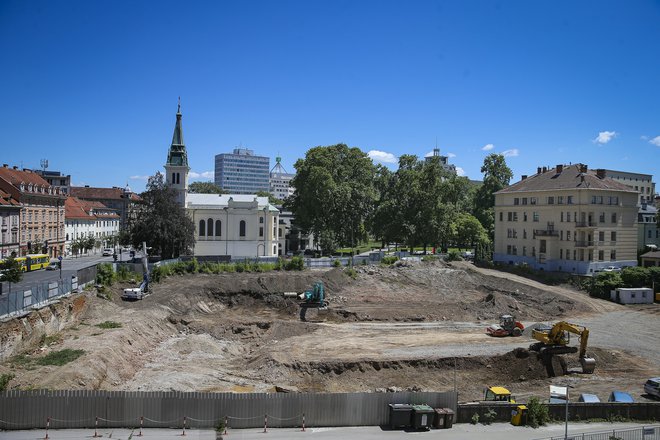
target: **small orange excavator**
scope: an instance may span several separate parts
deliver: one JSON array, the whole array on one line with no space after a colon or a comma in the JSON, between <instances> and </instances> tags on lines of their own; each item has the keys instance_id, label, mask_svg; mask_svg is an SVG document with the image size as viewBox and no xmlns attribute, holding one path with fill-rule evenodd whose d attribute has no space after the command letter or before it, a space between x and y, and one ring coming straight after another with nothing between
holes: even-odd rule
<instances>
[{"instance_id":1,"label":"small orange excavator","mask_svg":"<svg viewBox=\"0 0 660 440\"><path fill-rule=\"evenodd\" d=\"M486 334L494 337L498 337L513 336L517 337L522 335L524 329L524 325L520 322L516 320L514 316L508 314L500 316L500 323L489 326L486 330Z\"/></svg>"}]
</instances>

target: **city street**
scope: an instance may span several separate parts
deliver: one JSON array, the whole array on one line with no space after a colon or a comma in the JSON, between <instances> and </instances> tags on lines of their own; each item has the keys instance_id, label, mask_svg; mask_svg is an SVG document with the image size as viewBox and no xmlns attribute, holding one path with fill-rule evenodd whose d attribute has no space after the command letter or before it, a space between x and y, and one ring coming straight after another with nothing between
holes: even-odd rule
<instances>
[{"instance_id":1,"label":"city street","mask_svg":"<svg viewBox=\"0 0 660 440\"><path fill-rule=\"evenodd\" d=\"M101 251L97 253L78 257L68 256L63 258L62 265L61 275L63 279L69 278L73 275L75 275L78 270L95 264L104 262L109 263L113 262L113 256L102 256ZM43 269L24 273L22 281L18 283L13 283L11 287L12 291L28 290L31 286L51 281L56 281L60 279L60 270L47 270ZM120 255L118 252L118 261L126 261L130 259L129 251L125 251ZM6 294L9 288L8 283L3 281L1 293Z\"/></svg>"}]
</instances>

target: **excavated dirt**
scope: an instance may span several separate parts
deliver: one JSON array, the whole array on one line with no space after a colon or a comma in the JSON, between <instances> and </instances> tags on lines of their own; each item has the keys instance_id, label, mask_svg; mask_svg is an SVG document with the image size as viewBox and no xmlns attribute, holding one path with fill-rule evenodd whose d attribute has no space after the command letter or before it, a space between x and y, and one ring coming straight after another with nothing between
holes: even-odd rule
<instances>
[{"instance_id":1,"label":"excavated dirt","mask_svg":"<svg viewBox=\"0 0 660 440\"><path fill-rule=\"evenodd\" d=\"M153 293L140 302L123 302L118 298L124 285L113 286L110 301L90 293L66 300L25 317L0 324L0 374L10 372L16 376L8 385L15 388L217 391L287 391L330 392L458 389L462 400L478 399L487 385L505 385L519 396L547 396L547 385L565 378L548 378L545 366L527 348L532 341L527 334L519 338L491 338L484 334L485 327L504 313L512 313L527 325L564 319L593 327L588 353L598 361L595 375L570 375L578 391L596 392L604 399L614 386L639 397L644 380L657 373L657 359L643 350L645 339L652 348L658 329L658 306L629 308L593 299L571 289L545 286L513 275L475 268L469 264L420 263L397 267L359 267L355 280L340 269L266 273L176 276L153 286ZM299 322L297 300L283 297L282 292L301 292L317 281L324 281L330 305L326 313L309 310L307 322ZM33 360L63 348L82 349L86 354L65 366L38 366ZM629 336L617 329L609 333L612 317L638 325L637 344L629 344ZM563 362L570 369L578 367L577 355L566 355ZM105 329L96 326L105 320L119 323L122 327Z\"/></svg>"}]
</instances>

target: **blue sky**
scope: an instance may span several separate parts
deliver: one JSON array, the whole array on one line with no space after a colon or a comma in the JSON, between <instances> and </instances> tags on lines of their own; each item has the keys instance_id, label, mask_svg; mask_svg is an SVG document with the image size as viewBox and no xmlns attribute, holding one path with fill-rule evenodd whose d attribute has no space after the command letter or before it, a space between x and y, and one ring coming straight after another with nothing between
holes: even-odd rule
<instances>
[{"instance_id":1,"label":"blue sky","mask_svg":"<svg viewBox=\"0 0 660 440\"><path fill-rule=\"evenodd\" d=\"M174 126L177 98L181 96L185 139L194 180L212 180L213 156L241 145L272 159L281 154L285 168L293 172L293 163L311 147L342 142L362 149L381 161L395 161L400 154L426 155L437 144L468 177L479 179L484 156L492 152L505 153L516 180L540 166L582 161L592 167L656 174L660 172L660 1L273 1L156 2L90 1L4 1L0 2L0 39L2 94L0 117L2 163L37 168L41 158L48 158L51 169L71 174L75 185L144 187L144 177L163 169Z\"/></svg>"}]
</instances>

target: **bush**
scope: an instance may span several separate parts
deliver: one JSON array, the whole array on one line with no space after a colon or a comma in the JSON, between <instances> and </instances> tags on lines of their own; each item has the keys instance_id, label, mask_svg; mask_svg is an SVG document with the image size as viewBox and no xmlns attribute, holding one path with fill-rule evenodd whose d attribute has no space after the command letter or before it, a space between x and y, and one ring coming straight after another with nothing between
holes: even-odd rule
<instances>
[{"instance_id":1,"label":"bush","mask_svg":"<svg viewBox=\"0 0 660 440\"><path fill-rule=\"evenodd\" d=\"M338 259L333 260L333 264L332 262L333 267L340 267L341 265L341 261Z\"/></svg>"},{"instance_id":2,"label":"bush","mask_svg":"<svg viewBox=\"0 0 660 440\"><path fill-rule=\"evenodd\" d=\"M8 373L0 375L0 392L2 392L6 390L9 383L15 376L15 375L11 373Z\"/></svg>"},{"instance_id":3,"label":"bush","mask_svg":"<svg viewBox=\"0 0 660 440\"><path fill-rule=\"evenodd\" d=\"M527 413L527 424L533 428L538 428L539 426L543 426L550 421L549 412L547 405L542 404L537 397L531 397L527 405L528 410Z\"/></svg>"},{"instance_id":4,"label":"bush","mask_svg":"<svg viewBox=\"0 0 660 440\"><path fill-rule=\"evenodd\" d=\"M381 263L385 265L389 265L394 264L397 260L398 262L398 258L397 256L393 256L389 255L391 256L384 256L382 260L381 259Z\"/></svg>"},{"instance_id":5,"label":"bush","mask_svg":"<svg viewBox=\"0 0 660 440\"><path fill-rule=\"evenodd\" d=\"M122 324L117 322L111 321L106 321L95 325L100 328L105 329L121 328Z\"/></svg>"},{"instance_id":6,"label":"bush","mask_svg":"<svg viewBox=\"0 0 660 440\"><path fill-rule=\"evenodd\" d=\"M482 424L486 425L490 425L493 421L494 422L497 415L497 414L493 409L489 409L484 415Z\"/></svg>"},{"instance_id":7,"label":"bush","mask_svg":"<svg viewBox=\"0 0 660 440\"><path fill-rule=\"evenodd\" d=\"M349 276L353 279L356 279L357 277L357 271L353 268L349 268L345 271L348 276Z\"/></svg>"},{"instance_id":8,"label":"bush","mask_svg":"<svg viewBox=\"0 0 660 440\"><path fill-rule=\"evenodd\" d=\"M470 423L474 425L478 424L479 422L479 415L480 414L476 413L471 417L471 419Z\"/></svg>"},{"instance_id":9,"label":"bush","mask_svg":"<svg viewBox=\"0 0 660 440\"><path fill-rule=\"evenodd\" d=\"M446 261L460 261L463 259L462 258L459 251L455 249L451 250L450 250L445 258Z\"/></svg>"},{"instance_id":10,"label":"bush","mask_svg":"<svg viewBox=\"0 0 660 440\"><path fill-rule=\"evenodd\" d=\"M300 256L294 256L294 257L287 261L285 265L285 270L289 271L292 270L302 271L304 268L304 259Z\"/></svg>"},{"instance_id":11,"label":"bush","mask_svg":"<svg viewBox=\"0 0 660 440\"><path fill-rule=\"evenodd\" d=\"M158 266L153 268L150 275L151 281L159 283L164 277L163 271L164 273L164 271L162 267Z\"/></svg>"},{"instance_id":12,"label":"bush","mask_svg":"<svg viewBox=\"0 0 660 440\"><path fill-rule=\"evenodd\" d=\"M112 265L108 263L97 264L97 270L96 283L105 286L111 286L115 279L115 274L113 270Z\"/></svg>"},{"instance_id":13,"label":"bush","mask_svg":"<svg viewBox=\"0 0 660 440\"><path fill-rule=\"evenodd\" d=\"M610 291L624 286L623 280L621 279L621 275L617 272L602 272L592 278L591 282L588 288L589 296L605 299L610 299Z\"/></svg>"},{"instance_id":14,"label":"bush","mask_svg":"<svg viewBox=\"0 0 660 440\"><path fill-rule=\"evenodd\" d=\"M36 362L38 364L44 366L50 365L61 366L73 361L84 354L84 350L63 349L59 351L54 351L41 358L37 359Z\"/></svg>"},{"instance_id":15,"label":"bush","mask_svg":"<svg viewBox=\"0 0 660 440\"><path fill-rule=\"evenodd\" d=\"M426 255L422 257L422 261L425 262L432 262L438 260L438 257L434 255Z\"/></svg>"}]
</instances>

